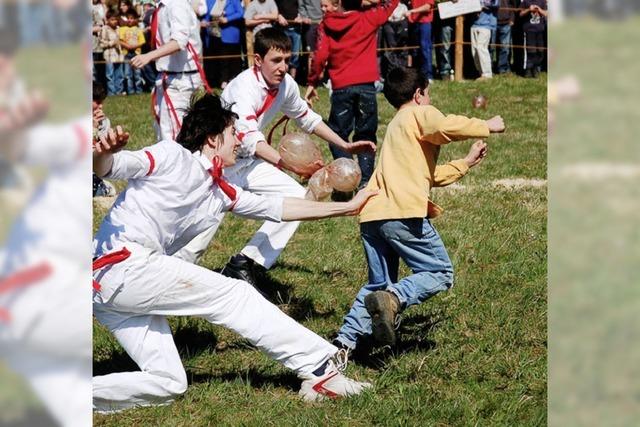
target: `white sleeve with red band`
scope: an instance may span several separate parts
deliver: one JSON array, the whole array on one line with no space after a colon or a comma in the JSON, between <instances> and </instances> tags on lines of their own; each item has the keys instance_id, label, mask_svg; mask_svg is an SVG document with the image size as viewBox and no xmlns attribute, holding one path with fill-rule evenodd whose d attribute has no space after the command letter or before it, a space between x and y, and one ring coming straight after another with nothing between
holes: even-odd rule
<instances>
[{"instance_id":1,"label":"white sleeve with red band","mask_svg":"<svg viewBox=\"0 0 640 427\"><path fill-rule=\"evenodd\" d=\"M243 191L240 187L234 186L236 190L236 199L232 202L223 192L218 189L216 195L224 200L224 210L246 218L261 220L268 220L276 222L280 222L282 217L283 201L282 197L267 197L255 194L248 191Z\"/></svg>"},{"instance_id":2,"label":"white sleeve with red band","mask_svg":"<svg viewBox=\"0 0 640 427\"><path fill-rule=\"evenodd\" d=\"M300 95L298 86L290 75L286 75L287 82L286 87L286 96L285 101L282 106L282 113L291 118L296 120L297 125L305 132L312 133L315 128L322 120L321 116L310 108Z\"/></svg>"},{"instance_id":3,"label":"white sleeve with red band","mask_svg":"<svg viewBox=\"0 0 640 427\"><path fill-rule=\"evenodd\" d=\"M75 120L69 123L49 125L39 125L27 131L25 135L26 140L18 143L24 144L24 151L22 160L25 164L56 168L65 166L81 159L90 152L92 137L91 128L92 124L91 119L88 115L86 119Z\"/></svg>"},{"instance_id":4,"label":"white sleeve with red band","mask_svg":"<svg viewBox=\"0 0 640 427\"><path fill-rule=\"evenodd\" d=\"M163 147L164 141L137 151L121 151L113 155L113 164L111 170L104 178L129 180L143 178L152 175L157 172L160 165L167 156L166 151Z\"/></svg>"},{"instance_id":5,"label":"white sleeve with red band","mask_svg":"<svg viewBox=\"0 0 640 427\"><path fill-rule=\"evenodd\" d=\"M239 157L249 157L255 155L256 146L259 141L267 141L265 136L258 127L257 109L254 103L263 99L262 88L255 86L244 87L232 83L223 91L222 98L228 103L232 104L231 110L238 115L235 125L241 145L238 151Z\"/></svg>"}]
</instances>

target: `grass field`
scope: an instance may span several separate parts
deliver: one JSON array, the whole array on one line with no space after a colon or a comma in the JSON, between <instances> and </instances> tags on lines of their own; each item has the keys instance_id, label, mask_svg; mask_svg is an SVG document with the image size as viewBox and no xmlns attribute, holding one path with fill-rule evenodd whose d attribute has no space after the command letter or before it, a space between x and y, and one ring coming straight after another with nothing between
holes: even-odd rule
<instances>
[{"instance_id":1,"label":"grass field","mask_svg":"<svg viewBox=\"0 0 640 427\"><path fill-rule=\"evenodd\" d=\"M168 407L136 409L109 416L95 415L96 426L148 426L263 425L286 426L310 425L531 426L545 425L547 419L546 186L499 187L493 182L507 177L546 181L546 75L534 81L514 77L498 77L487 83L435 83L431 91L433 103L445 112L488 118L501 113L507 125L507 133L490 138L489 157L454 189L435 189L432 197L447 211L435 222L456 268L455 288L405 312L398 348L391 352L378 352L351 362L348 375L373 382L375 389L353 399L306 405L296 395L300 380L231 332L196 319L175 318L169 319L191 383L185 395ZM358 290L366 280L366 265L354 217L303 223L272 270L264 289L281 302L280 308L319 334L331 339ZM123 124L132 134L131 149L153 143L148 95L106 99L105 110L113 124ZM259 223L228 216L200 264L217 270L249 240ZM111 335L96 323L94 330L94 375L137 369ZM472 142L468 141L443 147L440 162L464 156ZM380 143L394 111L380 96L378 139ZM470 98L480 92L489 98L488 110L472 110ZM329 109L327 91L321 91L322 101L316 108L326 119ZM106 212L95 204L95 226ZM325 159L330 158L324 144Z\"/></svg>"}]
</instances>

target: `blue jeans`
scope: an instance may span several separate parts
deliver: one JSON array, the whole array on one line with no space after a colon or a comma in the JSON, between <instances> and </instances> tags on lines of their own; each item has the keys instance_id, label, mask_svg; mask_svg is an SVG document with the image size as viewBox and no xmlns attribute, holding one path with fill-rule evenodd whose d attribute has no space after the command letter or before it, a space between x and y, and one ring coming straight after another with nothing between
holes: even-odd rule
<instances>
[{"instance_id":1,"label":"blue jeans","mask_svg":"<svg viewBox=\"0 0 640 427\"><path fill-rule=\"evenodd\" d=\"M432 46L431 31L432 23L421 23L417 25L419 25L420 44L421 49L422 61L421 69L424 75L429 79L433 79L432 62Z\"/></svg>"},{"instance_id":2,"label":"blue jeans","mask_svg":"<svg viewBox=\"0 0 640 427\"><path fill-rule=\"evenodd\" d=\"M105 65L105 71L107 83L107 87L108 95L117 95L123 93L123 73L124 63L115 63L107 62Z\"/></svg>"},{"instance_id":3,"label":"blue jeans","mask_svg":"<svg viewBox=\"0 0 640 427\"><path fill-rule=\"evenodd\" d=\"M453 37L455 28L449 25L441 27L440 40L443 46L438 49L439 69L440 75L443 76L450 75L453 68L452 65L452 52L451 50Z\"/></svg>"},{"instance_id":4,"label":"blue jeans","mask_svg":"<svg viewBox=\"0 0 640 427\"><path fill-rule=\"evenodd\" d=\"M498 41L498 44L503 45L503 46L497 48L497 73L505 73L510 72L510 63L511 49L509 45L511 45L511 27L508 23L504 25L498 25L496 32L496 37Z\"/></svg>"},{"instance_id":5,"label":"blue jeans","mask_svg":"<svg viewBox=\"0 0 640 427\"><path fill-rule=\"evenodd\" d=\"M292 45L292 55L289 64L290 68L299 68L299 53L302 47L301 34L299 30L295 27L287 27L284 31L286 35L290 38Z\"/></svg>"},{"instance_id":6,"label":"blue jeans","mask_svg":"<svg viewBox=\"0 0 640 427\"><path fill-rule=\"evenodd\" d=\"M334 90L331 96L331 108L328 126L345 141L349 141L349 136L353 130L353 141L366 140L377 143L376 135L378 123L378 116L376 92L373 82L366 84L354 85ZM362 174L360 187L366 185L373 173L375 158L375 153L358 154L358 161ZM331 145L330 149L334 159L343 158L353 158L352 154L346 152Z\"/></svg>"},{"instance_id":7,"label":"blue jeans","mask_svg":"<svg viewBox=\"0 0 640 427\"><path fill-rule=\"evenodd\" d=\"M138 94L142 93L144 86L144 80L142 77L142 70L131 66L129 61L136 55L134 52L130 52L125 55L124 72L124 78L125 86L127 94Z\"/></svg>"},{"instance_id":8,"label":"blue jeans","mask_svg":"<svg viewBox=\"0 0 640 427\"><path fill-rule=\"evenodd\" d=\"M384 290L392 292L398 297L403 310L413 305L419 304L438 293L450 289L453 284L453 267L442 240L428 219L412 218L411 219L385 220L362 223L360 227L363 244L368 264L368 283L361 288L336 338L350 348L354 348L360 335L371 335L371 319L364 305L365 296L374 291ZM398 270L400 257L414 273L398 281Z\"/></svg>"}]
</instances>

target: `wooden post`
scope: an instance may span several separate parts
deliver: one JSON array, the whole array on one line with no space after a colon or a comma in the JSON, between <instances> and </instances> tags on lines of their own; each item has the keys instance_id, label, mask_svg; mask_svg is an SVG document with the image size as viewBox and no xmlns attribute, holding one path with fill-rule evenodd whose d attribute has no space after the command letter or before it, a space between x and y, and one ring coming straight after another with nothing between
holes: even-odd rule
<instances>
[{"instance_id":1,"label":"wooden post","mask_svg":"<svg viewBox=\"0 0 640 427\"><path fill-rule=\"evenodd\" d=\"M250 67L252 67L254 62L254 53L253 44L254 38L252 29L247 29L246 34L246 50L248 65ZM246 10L251 0L243 0L244 5L244 9Z\"/></svg>"},{"instance_id":2,"label":"wooden post","mask_svg":"<svg viewBox=\"0 0 640 427\"><path fill-rule=\"evenodd\" d=\"M455 59L454 63L455 69L455 81L463 81L463 48L464 26L464 16L461 15L456 17L455 28Z\"/></svg>"}]
</instances>

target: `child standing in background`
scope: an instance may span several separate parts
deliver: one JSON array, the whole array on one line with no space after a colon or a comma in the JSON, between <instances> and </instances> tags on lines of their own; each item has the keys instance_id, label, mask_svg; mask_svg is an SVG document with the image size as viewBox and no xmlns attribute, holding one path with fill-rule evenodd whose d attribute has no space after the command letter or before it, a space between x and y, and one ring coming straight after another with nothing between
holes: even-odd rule
<instances>
[{"instance_id":1,"label":"child standing in background","mask_svg":"<svg viewBox=\"0 0 640 427\"><path fill-rule=\"evenodd\" d=\"M130 95L142 93L144 85L141 70L131 66L129 62L133 57L141 53L141 49L145 42L144 30L138 26L139 16L132 8L127 14L126 25L123 25L118 28L118 34L125 62L124 65L124 78L126 93Z\"/></svg>"},{"instance_id":2,"label":"child standing in background","mask_svg":"<svg viewBox=\"0 0 640 427\"><path fill-rule=\"evenodd\" d=\"M100 45L103 50L103 56L106 63L105 67L105 71L107 82L108 95L114 95L123 93L123 57L121 49L120 39L118 33L118 23L119 17L116 12L110 11L107 14L107 24L103 26L100 36Z\"/></svg>"}]
</instances>

